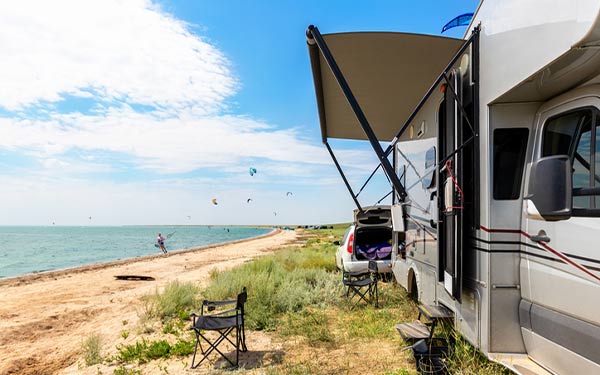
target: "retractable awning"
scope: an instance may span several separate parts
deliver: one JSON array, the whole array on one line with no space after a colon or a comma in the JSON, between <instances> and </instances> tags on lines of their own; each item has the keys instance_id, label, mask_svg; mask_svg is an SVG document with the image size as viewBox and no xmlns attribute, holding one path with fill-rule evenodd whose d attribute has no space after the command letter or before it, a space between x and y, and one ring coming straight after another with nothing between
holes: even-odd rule
<instances>
[{"instance_id":1,"label":"retractable awning","mask_svg":"<svg viewBox=\"0 0 600 375\"><path fill-rule=\"evenodd\" d=\"M379 141L391 141L431 86L465 42L465 40L418 34L383 32L352 32L322 35L325 41ZM319 49L309 37L309 52L318 106L323 143L329 138L366 140L367 138L346 98Z\"/></svg>"}]
</instances>

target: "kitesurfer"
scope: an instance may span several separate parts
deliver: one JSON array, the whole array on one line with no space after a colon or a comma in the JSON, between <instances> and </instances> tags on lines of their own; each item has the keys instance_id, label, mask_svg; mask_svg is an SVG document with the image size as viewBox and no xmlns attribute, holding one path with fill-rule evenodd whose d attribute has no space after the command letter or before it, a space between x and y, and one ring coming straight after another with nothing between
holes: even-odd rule
<instances>
[{"instance_id":1,"label":"kitesurfer","mask_svg":"<svg viewBox=\"0 0 600 375\"><path fill-rule=\"evenodd\" d=\"M167 249L166 249L164 241L165 241L165 237L162 236L160 232L159 234L158 232L157 243L163 252L164 254L168 254Z\"/></svg>"}]
</instances>

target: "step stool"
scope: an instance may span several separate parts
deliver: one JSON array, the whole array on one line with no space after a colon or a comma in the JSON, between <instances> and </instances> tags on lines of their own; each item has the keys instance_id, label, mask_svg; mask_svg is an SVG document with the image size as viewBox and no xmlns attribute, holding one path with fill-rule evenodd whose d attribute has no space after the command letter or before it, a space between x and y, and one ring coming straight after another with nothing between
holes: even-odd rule
<instances>
[{"instance_id":1,"label":"step stool","mask_svg":"<svg viewBox=\"0 0 600 375\"><path fill-rule=\"evenodd\" d=\"M413 322L398 324L394 326L404 340L408 342L413 342L422 339L431 340L434 334L434 330L439 322L445 322L453 319L453 312L441 305L418 305L419 314L417 320ZM421 317L425 318L426 322L420 321Z\"/></svg>"}]
</instances>

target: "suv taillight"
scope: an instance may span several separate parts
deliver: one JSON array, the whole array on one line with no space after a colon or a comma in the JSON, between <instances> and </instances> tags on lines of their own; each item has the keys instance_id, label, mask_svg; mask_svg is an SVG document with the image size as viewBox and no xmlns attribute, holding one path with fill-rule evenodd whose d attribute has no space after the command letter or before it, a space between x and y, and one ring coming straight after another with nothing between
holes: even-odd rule
<instances>
[{"instance_id":1,"label":"suv taillight","mask_svg":"<svg viewBox=\"0 0 600 375\"><path fill-rule=\"evenodd\" d=\"M351 254L353 253L354 239L354 233L351 233L348 239L347 246L347 251L350 255Z\"/></svg>"}]
</instances>

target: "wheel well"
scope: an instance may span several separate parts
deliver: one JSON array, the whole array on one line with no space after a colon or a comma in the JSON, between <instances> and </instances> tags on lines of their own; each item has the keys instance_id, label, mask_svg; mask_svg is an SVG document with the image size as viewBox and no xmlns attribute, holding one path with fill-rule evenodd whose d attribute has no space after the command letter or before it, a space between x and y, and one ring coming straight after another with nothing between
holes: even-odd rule
<instances>
[{"instance_id":1,"label":"wheel well","mask_svg":"<svg viewBox=\"0 0 600 375\"><path fill-rule=\"evenodd\" d=\"M415 273L413 269L410 269L408 273L408 283L407 283L409 295L414 301L418 302L419 295L418 291L418 287Z\"/></svg>"}]
</instances>

